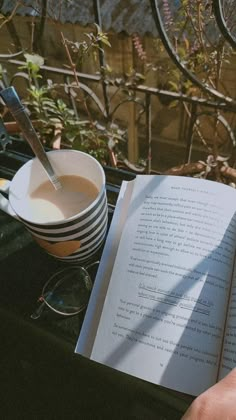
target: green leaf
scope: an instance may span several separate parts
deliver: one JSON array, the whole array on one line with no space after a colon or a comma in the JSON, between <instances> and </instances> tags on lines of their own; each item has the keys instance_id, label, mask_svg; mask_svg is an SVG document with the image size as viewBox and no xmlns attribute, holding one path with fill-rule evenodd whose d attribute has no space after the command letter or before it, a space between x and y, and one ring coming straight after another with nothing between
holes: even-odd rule
<instances>
[{"instance_id":1,"label":"green leaf","mask_svg":"<svg viewBox=\"0 0 236 420\"><path fill-rule=\"evenodd\" d=\"M100 39L101 42L109 47L111 47L111 45L107 37L106 36L102 36Z\"/></svg>"},{"instance_id":2,"label":"green leaf","mask_svg":"<svg viewBox=\"0 0 236 420\"><path fill-rule=\"evenodd\" d=\"M168 82L170 86L174 91L178 91L179 89L178 84L170 80Z\"/></svg>"}]
</instances>

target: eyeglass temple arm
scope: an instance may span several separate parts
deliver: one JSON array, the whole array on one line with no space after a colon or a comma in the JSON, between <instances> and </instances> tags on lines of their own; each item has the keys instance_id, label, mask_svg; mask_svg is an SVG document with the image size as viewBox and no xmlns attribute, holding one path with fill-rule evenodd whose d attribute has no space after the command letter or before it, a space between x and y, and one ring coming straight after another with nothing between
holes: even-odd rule
<instances>
[{"instance_id":1,"label":"eyeglass temple arm","mask_svg":"<svg viewBox=\"0 0 236 420\"><path fill-rule=\"evenodd\" d=\"M45 303L43 300L42 302L39 306L33 313L30 317L35 320L39 318L41 315L43 311L45 304Z\"/></svg>"}]
</instances>

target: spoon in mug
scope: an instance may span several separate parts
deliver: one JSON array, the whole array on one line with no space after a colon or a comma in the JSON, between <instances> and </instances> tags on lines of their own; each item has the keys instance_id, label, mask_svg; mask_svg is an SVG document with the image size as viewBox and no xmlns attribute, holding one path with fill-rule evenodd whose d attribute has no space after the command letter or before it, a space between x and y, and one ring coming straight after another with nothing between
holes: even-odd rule
<instances>
[{"instance_id":1,"label":"spoon in mug","mask_svg":"<svg viewBox=\"0 0 236 420\"><path fill-rule=\"evenodd\" d=\"M14 87L11 86L7 88L0 91L0 95L11 113L15 119L18 123L23 135L30 145L36 156L40 162L43 166L51 182L56 190L62 189L62 185L54 171L52 166L44 149L40 141L29 117L25 110L25 109L19 98L17 93Z\"/></svg>"}]
</instances>

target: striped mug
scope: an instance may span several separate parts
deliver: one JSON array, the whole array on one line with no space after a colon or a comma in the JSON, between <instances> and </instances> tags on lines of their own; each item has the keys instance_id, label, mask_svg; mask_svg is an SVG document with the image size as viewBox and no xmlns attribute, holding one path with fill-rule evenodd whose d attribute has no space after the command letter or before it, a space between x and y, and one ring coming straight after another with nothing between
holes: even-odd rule
<instances>
[{"instance_id":1,"label":"striped mug","mask_svg":"<svg viewBox=\"0 0 236 420\"><path fill-rule=\"evenodd\" d=\"M104 170L98 161L88 154L79 151L62 149L46 152L57 176L66 184L62 189L63 193L69 194L66 183L73 181L73 202L71 207L70 196L62 196L62 208L55 202L51 198L55 192L61 195L61 191L55 191L48 178L46 172L37 158L30 160L19 169L11 181L0 179L0 190L8 193L8 199L0 193L0 209L21 221L39 245L49 254L63 261L70 262L83 262L90 259L100 248L106 235L108 215L105 179ZM76 201L79 196L84 205ZM82 195L88 200L81 199ZM83 193L79 190L83 187ZM45 194L48 194L45 201ZM53 190L51 195L50 188ZM50 186L48 191L48 182Z\"/></svg>"}]
</instances>

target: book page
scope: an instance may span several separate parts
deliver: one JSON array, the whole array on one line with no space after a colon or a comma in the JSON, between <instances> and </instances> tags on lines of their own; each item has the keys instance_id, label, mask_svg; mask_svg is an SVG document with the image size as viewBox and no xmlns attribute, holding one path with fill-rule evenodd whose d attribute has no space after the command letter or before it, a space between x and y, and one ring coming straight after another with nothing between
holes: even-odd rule
<instances>
[{"instance_id":1,"label":"book page","mask_svg":"<svg viewBox=\"0 0 236 420\"><path fill-rule=\"evenodd\" d=\"M183 392L196 395L212 385L216 380L228 299L233 263L236 227L233 208L230 204L235 196L235 189L209 181L195 179L166 176L137 176L135 183L131 203L120 243L91 357L95 360L117 369L149 381Z\"/></svg>"},{"instance_id":2,"label":"book page","mask_svg":"<svg viewBox=\"0 0 236 420\"><path fill-rule=\"evenodd\" d=\"M236 367L236 266L234 269L232 285L228 314L225 331L222 356L219 373L219 380L226 376L232 369Z\"/></svg>"},{"instance_id":3,"label":"book page","mask_svg":"<svg viewBox=\"0 0 236 420\"><path fill-rule=\"evenodd\" d=\"M99 266L86 313L75 350L76 353L80 353L87 357L90 357L96 335L99 322L111 275L122 231L124 225L133 188L133 181L128 181L130 182L123 181L120 190L115 209L112 219L112 223L109 229L101 260Z\"/></svg>"}]
</instances>

